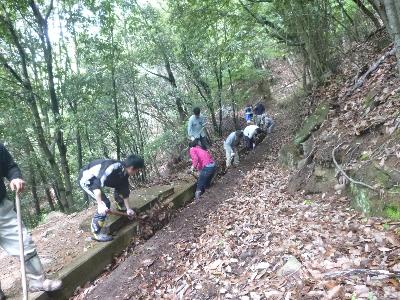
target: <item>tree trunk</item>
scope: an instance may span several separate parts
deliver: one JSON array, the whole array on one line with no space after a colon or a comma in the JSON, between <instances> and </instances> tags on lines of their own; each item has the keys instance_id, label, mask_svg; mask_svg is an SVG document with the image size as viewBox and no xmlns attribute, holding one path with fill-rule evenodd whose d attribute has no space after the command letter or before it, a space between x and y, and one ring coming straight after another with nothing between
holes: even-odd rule
<instances>
[{"instance_id":1,"label":"tree trunk","mask_svg":"<svg viewBox=\"0 0 400 300\"><path fill-rule=\"evenodd\" d=\"M171 65L168 56L163 52L164 62L165 68L167 72L169 81L174 91L175 102L179 116L181 122L182 122L186 119L187 115L187 113L183 106L183 102L180 96L179 95L178 87L177 86L175 77L172 71Z\"/></svg>"},{"instance_id":2,"label":"tree trunk","mask_svg":"<svg viewBox=\"0 0 400 300\"><path fill-rule=\"evenodd\" d=\"M24 147L28 158L29 176L29 182L34 203L35 211L37 217L40 217L41 212L40 203L39 196L38 198L37 185L36 174L34 164L35 159L36 161L36 156L33 152L33 148L29 141L28 138L24 139L29 142L28 143L24 142Z\"/></svg>"},{"instance_id":3,"label":"tree trunk","mask_svg":"<svg viewBox=\"0 0 400 300\"><path fill-rule=\"evenodd\" d=\"M116 79L115 74L116 68L115 64L116 60L115 54L114 35L114 29L112 26L111 33L111 45L112 49L111 50L111 75L112 87L111 96L113 103L114 108L115 126L115 137L116 149L117 159L119 160L121 159L121 155L120 124L120 118L118 102L117 96Z\"/></svg>"},{"instance_id":4,"label":"tree trunk","mask_svg":"<svg viewBox=\"0 0 400 300\"><path fill-rule=\"evenodd\" d=\"M45 187L44 189L45 191L47 201L51 210L54 211L55 209L55 208L52 196L50 191L48 182L46 182L46 177L41 165L40 165L38 161L37 160L37 164L39 175L41 179L42 183ZM64 212L65 211L64 207L60 201L59 203L60 211Z\"/></svg>"},{"instance_id":5,"label":"tree trunk","mask_svg":"<svg viewBox=\"0 0 400 300\"><path fill-rule=\"evenodd\" d=\"M219 62L217 66L215 66L215 70L214 70L216 78L217 84L217 96L218 98L219 116L218 133L221 138L222 134L222 122L223 118L222 105L222 88L223 86L222 77L221 60L219 57Z\"/></svg>"},{"instance_id":6,"label":"tree trunk","mask_svg":"<svg viewBox=\"0 0 400 300\"><path fill-rule=\"evenodd\" d=\"M40 217L41 211L40 202L37 191L37 184L35 171L33 166L31 162L29 162L30 174L29 180L30 179L31 190L34 202L35 212L37 217Z\"/></svg>"},{"instance_id":7,"label":"tree trunk","mask_svg":"<svg viewBox=\"0 0 400 300\"><path fill-rule=\"evenodd\" d=\"M12 41L17 49L19 56L22 73L21 77L12 67L8 65L6 61L2 59L3 66L6 72L7 72L19 82L24 89L27 95L24 99L31 111L33 117L34 129L40 148L49 163L55 178L55 181L60 191L61 200L64 206L68 209L68 204L66 200L64 183L62 179L62 176L58 167L54 156L50 150L49 146L46 140L44 128L42 126L41 119L37 104L36 96L33 90L27 66L27 56L24 49L21 44L17 33L12 23L7 14L3 15L0 14L0 21L4 24L6 29L9 31ZM2 57L0 52L0 59Z\"/></svg>"},{"instance_id":8,"label":"tree trunk","mask_svg":"<svg viewBox=\"0 0 400 300\"><path fill-rule=\"evenodd\" d=\"M376 17L373 12L372 12L363 4L362 0L353 0L353 2L357 4L357 5L360 9L374 24L377 30L381 28L381 25L379 21Z\"/></svg>"},{"instance_id":9,"label":"tree trunk","mask_svg":"<svg viewBox=\"0 0 400 300\"><path fill-rule=\"evenodd\" d=\"M386 13L384 4L383 1L385 0L368 0L368 1L380 17L384 25L387 29L389 32L390 30L388 25L388 21Z\"/></svg>"},{"instance_id":10,"label":"tree trunk","mask_svg":"<svg viewBox=\"0 0 400 300\"><path fill-rule=\"evenodd\" d=\"M400 3L395 2L399 0L384 0L385 8L387 16L388 22L393 39L396 50L398 68L399 76L400 74L400 13L399 15L400 9Z\"/></svg>"},{"instance_id":11,"label":"tree trunk","mask_svg":"<svg viewBox=\"0 0 400 300\"><path fill-rule=\"evenodd\" d=\"M144 153L144 146L143 133L142 126L140 118L139 110L138 105L138 99L136 95L135 84L135 82L133 82L133 93L134 107L135 115L137 130L137 136L139 141L139 145L140 153L142 156Z\"/></svg>"},{"instance_id":12,"label":"tree trunk","mask_svg":"<svg viewBox=\"0 0 400 300\"><path fill-rule=\"evenodd\" d=\"M232 75L230 67L228 67L229 81L230 85L231 99L231 105L233 117L234 124L235 126L235 130L238 129L238 121L236 111L236 99L233 82L232 77Z\"/></svg>"},{"instance_id":13,"label":"tree trunk","mask_svg":"<svg viewBox=\"0 0 400 300\"><path fill-rule=\"evenodd\" d=\"M59 101L56 93L54 80L53 67L52 47L48 32L48 24L47 20L52 8L52 1L50 7L45 17L43 17L34 1L30 0L30 6L36 18L37 25L39 26L39 36L41 40L46 64L50 98L52 110L56 127L56 142L61 161L61 168L65 183L65 194L68 207L72 207L73 203L72 192L72 186L67 157L67 147L64 141L61 129L61 118L59 106Z\"/></svg>"}]
</instances>

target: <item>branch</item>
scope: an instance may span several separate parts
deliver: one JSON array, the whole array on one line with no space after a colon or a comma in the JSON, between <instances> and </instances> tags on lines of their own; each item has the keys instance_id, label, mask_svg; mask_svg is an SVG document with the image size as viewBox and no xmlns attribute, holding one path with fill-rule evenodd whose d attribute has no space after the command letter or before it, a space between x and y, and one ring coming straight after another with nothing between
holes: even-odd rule
<instances>
[{"instance_id":1,"label":"branch","mask_svg":"<svg viewBox=\"0 0 400 300\"><path fill-rule=\"evenodd\" d=\"M281 33L282 29L280 28L272 22L264 18L262 18L258 16L254 13L240 0L239 1L239 2L242 6L258 23L267 27L268 28L273 30L273 32L267 29L267 33L271 35L272 37L277 39L279 41L284 43L289 46L303 46L305 42L299 42L293 37L288 36L288 38L283 34Z\"/></svg>"},{"instance_id":2,"label":"branch","mask_svg":"<svg viewBox=\"0 0 400 300\"><path fill-rule=\"evenodd\" d=\"M142 68L147 72L151 74L161 78L169 82L170 82L170 80L167 76L157 73L151 71L147 69L142 66L140 67Z\"/></svg>"},{"instance_id":3,"label":"branch","mask_svg":"<svg viewBox=\"0 0 400 300\"><path fill-rule=\"evenodd\" d=\"M336 160L335 155L336 150L341 146L344 144L342 143L341 143L335 147L332 151L332 158L335 165L339 172L340 173L342 173L348 180L354 184L360 185L368 188L374 191L377 191L377 189L369 185L359 181L357 181L349 177L342 168L343 167L340 167Z\"/></svg>"},{"instance_id":4,"label":"branch","mask_svg":"<svg viewBox=\"0 0 400 300\"><path fill-rule=\"evenodd\" d=\"M8 16L9 15L2 16L4 15L0 15L0 20L8 29L20 56L22 65L23 74L25 78L26 82L21 78L18 74L7 62L4 56L1 53L1 59L3 62L3 66L11 73L13 77L17 79L17 81L21 83L26 89L31 90L30 86L29 77L27 69L26 58L26 54L18 38L17 33L10 20ZM4 10L4 5L3 8Z\"/></svg>"},{"instance_id":5,"label":"branch","mask_svg":"<svg viewBox=\"0 0 400 300\"><path fill-rule=\"evenodd\" d=\"M21 84L24 85L24 82L17 72L8 64L4 56L0 52L0 60L2 63L4 68Z\"/></svg>"},{"instance_id":6,"label":"branch","mask_svg":"<svg viewBox=\"0 0 400 300\"><path fill-rule=\"evenodd\" d=\"M45 21L45 20L42 15L34 0L30 0L29 3L30 6L36 18L39 25L42 26L42 25Z\"/></svg>"},{"instance_id":7,"label":"branch","mask_svg":"<svg viewBox=\"0 0 400 300\"><path fill-rule=\"evenodd\" d=\"M50 15L53 8L54 8L53 4L53 0L51 0L50 5L47 11L45 16L45 20L47 21Z\"/></svg>"},{"instance_id":8,"label":"branch","mask_svg":"<svg viewBox=\"0 0 400 300\"><path fill-rule=\"evenodd\" d=\"M348 96L350 95L357 89L363 85L366 79L372 72L376 70L381 63L386 60L387 57L395 54L396 52L396 48L394 47L390 50L389 50L374 63L363 75L359 77L353 87L348 91L346 95Z\"/></svg>"},{"instance_id":9,"label":"branch","mask_svg":"<svg viewBox=\"0 0 400 300\"><path fill-rule=\"evenodd\" d=\"M324 278L334 278L342 276L364 275L373 276L385 276L385 278L400 278L400 272L396 271L395 272L391 272L386 270L363 269L347 269L349 270L336 271L332 272L328 272L324 274Z\"/></svg>"}]
</instances>

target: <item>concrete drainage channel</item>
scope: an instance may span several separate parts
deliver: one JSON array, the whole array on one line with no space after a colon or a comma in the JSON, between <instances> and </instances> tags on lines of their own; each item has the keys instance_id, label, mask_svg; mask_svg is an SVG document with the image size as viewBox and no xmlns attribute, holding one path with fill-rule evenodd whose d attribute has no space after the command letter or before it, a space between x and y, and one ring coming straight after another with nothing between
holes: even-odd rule
<instances>
[{"instance_id":1,"label":"concrete drainage channel","mask_svg":"<svg viewBox=\"0 0 400 300\"><path fill-rule=\"evenodd\" d=\"M53 293L47 293L43 292L30 294L28 299L37 300L42 300L55 299L60 300L67 299L72 296L76 288L96 279L112 261L114 257L118 255L129 246L133 235L137 232L138 226L137 222L130 223L126 218L122 217L110 216L109 224L111 232L115 234L114 240L107 243L96 243L94 247L83 253L55 275L63 281L63 289ZM146 189L133 194L130 200L132 206L141 211L145 211L152 207L156 202L160 201L164 207L177 209L183 206L194 197L195 183L190 183L184 183L172 186L157 186ZM82 223L81 229L85 230L89 230L88 225L90 220Z\"/></svg>"}]
</instances>

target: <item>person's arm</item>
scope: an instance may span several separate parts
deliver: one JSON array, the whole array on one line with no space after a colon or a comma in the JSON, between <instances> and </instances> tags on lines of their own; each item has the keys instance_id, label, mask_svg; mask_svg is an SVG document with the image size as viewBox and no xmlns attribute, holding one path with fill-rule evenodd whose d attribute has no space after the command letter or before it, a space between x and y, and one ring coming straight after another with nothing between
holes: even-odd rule
<instances>
[{"instance_id":1,"label":"person's arm","mask_svg":"<svg viewBox=\"0 0 400 300\"><path fill-rule=\"evenodd\" d=\"M1 158L2 166L0 167L4 168L5 172L4 172L6 177L10 182L10 187L12 191L16 191L18 193L23 191L25 187L25 183L23 179L22 178L22 174L18 166L13 159L11 155L6 148L2 145L1 146Z\"/></svg>"},{"instance_id":2,"label":"person's arm","mask_svg":"<svg viewBox=\"0 0 400 300\"><path fill-rule=\"evenodd\" d=\"M193 137L193 133L192 129L193 125L193 121L192 117L190 117L188 123L188 130L187 128L188 132L188 136L190 137Z\"/></svg>"},{"instance_id":3,"label":"person's arm","mask_svg":"<svg viewBox=\"0 0 400 300\"><path fill-rule=\"evenodd\" d=\"M234 149L235 137L235 135L230 134L227 139L226 142L226 144L230 146L233 150Z\"/></svg>"},{"instance_id":4,"label":"person's arm","mask_svg":"<svg viewBox=\"0 0 400 300\"><path fill-rule=\"evenodd\" d=\"M196 149L194 148L195 147L191 148L189 152L192 160L192 167L196 169L197 171L198 161L198 157Z\"/></svg>"},{"instance_id":5,"label":"person's arm","mask_svg":"<svg viewBox=\"0 0 400 300\"><path fill-rule=\"evenodd\" d=\"M101 206L106 204L102 201L102 193L103 193L101 189L100 188L96 188L92 190L95 196L96 201L98 206L100 207Z\"/></svg>"},{"instance_id":6,"label":"person's arm","mask_svg":"<svg viewBox=\"0 0 400 300\"><path fill-rule=\"evenodd\" d=\"M132 216L135 214L133 210L130 208L129 199L130 192L129 185L129 181L127 177L123 182L121 186L116 190L119 195L123 198L124 204L127 210L127 214L131 216Z\"/></svg>"}]
</instances>

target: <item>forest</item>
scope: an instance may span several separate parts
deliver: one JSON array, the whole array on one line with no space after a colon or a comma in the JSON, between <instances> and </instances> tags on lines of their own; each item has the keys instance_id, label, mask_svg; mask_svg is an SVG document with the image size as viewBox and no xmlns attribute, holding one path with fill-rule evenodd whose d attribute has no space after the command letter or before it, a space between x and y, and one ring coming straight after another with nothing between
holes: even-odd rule
<instances>
[{"instance_id":1,"label":"forest","mask_svg":"<svg viewBox=\"0 0 400 300\"><path fill-rule=\"evenodd\" d=\"M162 175L169 163L178 161L187 150L186 124L194 106L200 106L208 121L208 132L212 139L218 139L239 126L242 108L250 98L251 87L262 82L266 90L275 77L268 67L268 60L280 59L291 65L299 84L299 93L306 94L335 72L339 61L356 42L368 40L371 35L385 30L395 46L400 73L400 2L395 0L150 0L6 0L0 2L0 140L6 144L21 167L29 189L23 199L25 222L32 227L38 224L48 212L56 210L68 213L81 210L87 206L87 201L76 182L79 170L92 159L103 158L122 159L133 152L144 157L147 170L136 181L146 181ZM266 94L266 99L258 99L268 103L270 95Z\"/></svg>"}]
</instances>

